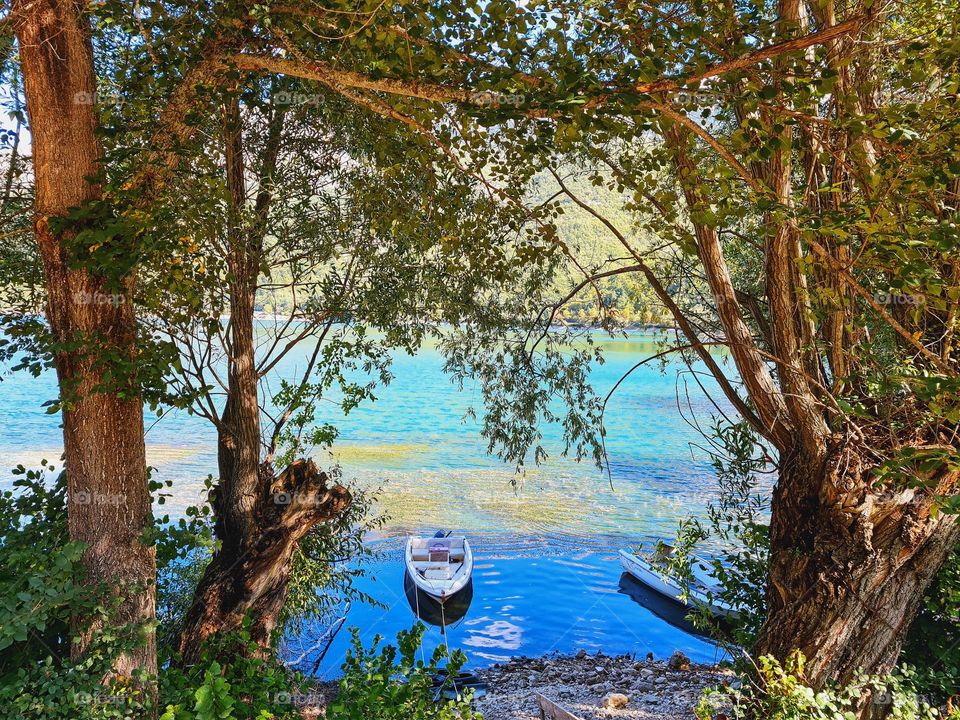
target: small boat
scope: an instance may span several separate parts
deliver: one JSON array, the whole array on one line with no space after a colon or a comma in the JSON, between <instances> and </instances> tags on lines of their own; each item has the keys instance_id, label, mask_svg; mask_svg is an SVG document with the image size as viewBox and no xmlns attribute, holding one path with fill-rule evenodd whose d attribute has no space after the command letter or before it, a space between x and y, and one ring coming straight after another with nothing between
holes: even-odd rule
<instances>
[{"instance_id":1,"label":"small boat","mask_svg":"<svg viewBox=\"0 0 960 720\"><path fill-rule=\"evenodd\" d=\"M444 536L439 533L433 537L410 536L407 541L405 556L406 569L413 583L426 594L443 602L465 588L472 577L473 557L469 541L463 536Z\"/></svg>"},{"instance_id":2,"label":"small boat","mask_svg":"<svg viewBox=\"0 0 960 720\"><path fill-rule=\"evenodd\" d=\"M618 586L618 592L626 596L672 626L690 635L703 636L703 630L696 627L688 618L689 608L672 597L666 597L650 588L627 571L621 574Z\"/></svg>"},{"instance_id":3,"label":"small boat","mask_svg":"<svg viewBox=\"0 0 960 720\"><path fill-rule=\"evenodd\" d=\"M680 582L676 578L658 571L648 560L621 549L619 555L622 569L647 587L662 596L687 607L708 609L713 616L720 619L735 619L739 614L739 610L718 599L719 588L714 577L709 572L709 564L704 560L695 556L691 557L691 569L693 577L685 600ZM669 556L674 552L671 546L662 544L660 552Z\"/></svg>"}]
</instances>

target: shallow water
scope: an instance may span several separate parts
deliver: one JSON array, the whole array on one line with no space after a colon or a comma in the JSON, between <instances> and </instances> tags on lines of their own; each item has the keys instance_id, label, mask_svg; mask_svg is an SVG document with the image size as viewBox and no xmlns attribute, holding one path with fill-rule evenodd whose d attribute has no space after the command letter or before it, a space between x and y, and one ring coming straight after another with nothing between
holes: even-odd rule
<instances>
[{"instance_id":1,"label":"shallow water","mask_svg":"<svg viewBox=\"0 0 960 720\"><path fill-rule=\"evenodd\" d=\"M412 531L454 530L475 537L478 564L472 604L466 617L449 635L449 643L467 649L473 663L484 664L518 654L584 649L666 655L679 647L698 660L714 659L713 647L673 627L622 592L615 549L673 535L679 518L699 513L715 492L712 471L698 448L703 438L686 420L694 418L705 426L716 410L684 367L672 364L664 372L653 362L634 371L610 402L607 412L607 439L612 482L594 466L558 457L563 446L557 428L547 428L548 463L528 470L517 488L513 469L488 456L476 422L462 420L471 406L480 409L479 391L469 386L460 393L441 371L442 358L429 347L414 356L398 355L393 363L394 382L378 391L378 401L358 408L344 419L332 403L323 421L336 423L341 432L333 454L316 458L323 464L340 463L346 480L381 489L381 507L391 518L384 531L386 556L364 587L392 609L353 608L348 623L360 626L367 641L377 632L392 638L398 629L409 627L414 616L404 596L398 537ZM61 445L58 415L46 415L41 402L55 397L55 377L49 372L38 379L19 373L4 375L0 388L0 420L7 431L0 440L0 467L35 466L41 458L57 461ZM216 471L215 435L208 423L180 411L147 426L148 463L156 467L155 478L174 480L174 495L163 508L174 517L199 499L205 476ZM607 362L593 371L591 382L604 395L629 368L658 350L652 337L602 340ZM338 666L346 648L347 632L342 632L322 665L325 673ZM292 375L306 363L304 356L292 356L277 369L278 375ZM700 382L718 399L715 383L701 375ZM429 633L430 643L440 640L439 631ZM8 486L10 478L3 473L0 487Z\"/></svg>"}]
</instances>

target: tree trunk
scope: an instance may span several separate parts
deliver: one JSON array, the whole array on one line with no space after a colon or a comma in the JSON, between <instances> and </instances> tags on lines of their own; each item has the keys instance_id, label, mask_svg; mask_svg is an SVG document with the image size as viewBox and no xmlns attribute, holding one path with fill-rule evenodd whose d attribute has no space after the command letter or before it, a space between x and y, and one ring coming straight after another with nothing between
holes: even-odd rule
<instances>
[{"instance_id":1,"label":"tree trunk","mask_svg":"<svg viewBox=\"0 0 960 720\"><path fill-rule=\"evenodd\" d=\"M349 492L339 484L329 485L329 478L309 460L300 460L291 465L274 479L268 464L261 466L258 489L250 512L244 519L244 525L251 529L249 534L238 536L234 527L226 527L234 513L218 511L218 535L232 538L217 551L205 572L195 593L193 604L186 618L179 649L184 663L195 663L205 641L214 634L229 632L239 627L245 614L249 613L253 622L251 630L253 640L265 650L269 647L286 594L291 559L297 544L315 524L332 518L347 508L351 500Z\"/></svg>"},{"instance_id":2,"label":"tree trunk","mask_svg":"<svg viewBox=\"0 0 960 720\"><path fill-rule=\"evenodd\" d=\"M255 205L256 225L247 232L242 221L246 197L243 142L239 104L235 97L225 105L223 129L229 211L227 220L230 320L228 354L228 395L218 426L219 483L213 498L216 536L221 542L198 587L181 635L179 650L185 664L195 662L204 642L215 633L235 630L248 612L252 618L251 637L266 654L285 600L292 556L298 542L315 524L334 517L350 505L350 494L339 484L328 487L329 478L309 460L293 463L275 479L271 463L260 463L261 435L260 409L254 326L254 309L266 216L271 198L267 194L278 154L283 113L273 116L261 175L261 187Z\"/></svg>"},{"instance_id":3,"label":"tree trunk","mask_svg":"<svg viewBox=\"0 0 960 720\"><path fill-rule=\"evenodd\" d=\"M810 463L800 451L782 457L780 480L774 493L771 523L771 563L767 596L769 616L755 650L784 660L794 648L805 653L807 681L817 688L827 681L848 682L858 668L870 673L888 673L896 663L906 631L918 611L923 594L960 537L960 527L955 516L931 513L934 495L947 492L956 485L957 475L946 474L933 480L930 490L876 490L870 473L875 467L864 458L873 457L847 439L833 436L825 463Z\"/></svg>"},{"instance_id":4,"label":"tree trunk","mask_svg":"<svg viewBox=\"0 0 960 720\"><path fill-rule=\"evenodd\" d=\"M65 216L69 209L100 199L102 190L95 182L103 153L95 135L98 121L94 104L96 88L90 30L82 3L65 0L15 1L12 12L17 35L31 132L35 183L35 233L44 264L49 326L56 344L55 361L61 392L70 539L86 543L83 560L90 582L105 582L122 593L118 622L143 623L155 618L155 549L140 542L142 532L153 524L146 472L142 407L137 380L131 368L135 358L136 327L132 301L133 277L109 280L72 265L68 247L72 237L71 231L56 232L49 221ZM117 660L116 671L127 676L137 669L156 674L156 656L153 629L144 629L144 645ZM81 630L72 650L75 657L82 654L99 628L98 623L78 618L74 626Z\"/></svg>"}]
</instances>

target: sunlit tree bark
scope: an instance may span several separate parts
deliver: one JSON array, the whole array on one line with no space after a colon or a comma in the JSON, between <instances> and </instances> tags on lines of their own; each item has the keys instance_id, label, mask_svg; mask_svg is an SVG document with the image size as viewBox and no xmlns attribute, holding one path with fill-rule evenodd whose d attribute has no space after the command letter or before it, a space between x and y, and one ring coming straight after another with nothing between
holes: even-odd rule
<instances>
[{"instance_id":1,"label":"sunlit tree bark","mask_svg":"<svg viewBox=\"0 0 960 720\"><path fill-rule=\"evenodd\" d=\"M140 536L153 525L145 459L142 405L135 370L136 323L132 301L134 277L110 278L76 264L75 230L63 221L71 210L99 201L102 151L97 135L96 87L89 21L84 3L65 0L14 2L11 19L16 30L30 126L35 188L34 231L44 266L48 321L55 345L55 363L61 391L64 446L68 488L70 538L86 544L83 560L89 583L111 585L122 598L116 623L149 623L154 617L155 552ZM141 646L117 659L116 671L127 676L138 670L156 673L156 656L152 628L145 624ZM101 625L87 618L76 618L73 656L80 657Z\"/></svg>"}]
</instances>

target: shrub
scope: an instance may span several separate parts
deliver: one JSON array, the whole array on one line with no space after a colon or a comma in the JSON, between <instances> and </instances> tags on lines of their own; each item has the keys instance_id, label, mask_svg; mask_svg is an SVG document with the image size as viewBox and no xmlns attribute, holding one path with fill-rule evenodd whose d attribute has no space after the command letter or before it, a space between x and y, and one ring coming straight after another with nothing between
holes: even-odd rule
<instances>
[{"instance_id":1,"label":"shrub","mask_svg":"<svg viewBox=\"0 0 960 720\"><path fill-rule=\"evenodd\" d=\"M82 545L68 540L66 509L66 476L61 471L51 485L45 477L56 470L44 460L40 471L15 467L13 489L0 494L0 718L33 718L75 720L140 717L144 698L138 678L113 678L103 684L102 678L111 678L111 669L117 656L140 642L139 627L121 627L111 621L115 604L105 587L83 585ZM101 622L105 629L96 636L82 658L70 660L70 619L77 616Z\"/></svg>"},{"instance_id":2,"label":"shrub","mask_svg":"<svg viewBox=\"0 0 960 720\"><path fill-rule=\"evenodd\" d=\"M160 673L159 696L162 713L159 720L249 720L299 718L297 711L288 701L291 689L303 685L306 681L301 676L291 673L275 659L256 657L257 645L249 638L249 618L240 630L225 636L214 636L209 642L195 665L185 668L170 665Z\"/></svg>"},{"instance_id":3,"label":"shrub","mask_svg":"<svg viewBox=\"0 0 960 720\"><path fill-rule=\"evenodd\" d=\"M416 659L416 652L421 646L424 626L419 623L411 630L398 633L397 646L387 645L380 648L381 637L377 636L370 650L363 649L357 630L353 630L352 648L343 666L343 676L338 697L327 709L327 720L482 720L481 716L470 708L469 696L454 701L437 703L434 699L433 678L440 670L440 662L448 657L446 649L441 646L435 650L429 661ZM448 677L455 677L467 659L459 649L449 656L446 670Z\"/></svg>"},{"instance_id":4,"label":"shrub","mask_svg":"<svg viewBox=\"0 0 960 720\"><path fill-rule=\"evenodd\" d=\"M868 704L881 706L885 717L891 720L937 720L939 712L917 694L917 678L907 672L879 678L860 676L846 687L833 686L817 691L806 685L803 676L805 657L796 651L783 665L770 656L759 657L748 681L706 691L694 713L697 720L725 717L738 720L855 720L862 716L861 709Z\"/></svg>"}]
</instances>

